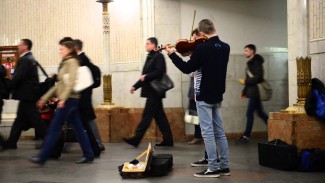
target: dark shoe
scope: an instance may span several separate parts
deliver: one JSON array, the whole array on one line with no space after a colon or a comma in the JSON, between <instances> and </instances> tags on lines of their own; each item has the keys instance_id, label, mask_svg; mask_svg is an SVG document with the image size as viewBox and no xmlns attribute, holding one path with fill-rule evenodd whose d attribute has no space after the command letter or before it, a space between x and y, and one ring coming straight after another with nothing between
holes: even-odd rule
<instances>
[{"instance_id":1,"label":"dark shoe","mask_svg":"<svg viewBox=\"0 0 325 183\"><path fill-rule=\"evenodd\" d=\"M82 157L82 158L74 163L79 164L81 164L90 163L94 161L93 157L92 159L88 159L84 157Z\"/></svg>"},{"instance_id":2,"label":"dark shoe","mask_svg":"<svg viewBox=\"0 0 325 183\"><path fill-rule=\"evenodd\" d=\"M36 140L35 145L35 149L41 149L43 145L43 141L41 140Z\"/></svg>"},{"instance_id":3,"label":"dark shoe","mask_svg":"<svg viewBox=\"0 0 325 183\"><path fill-rule=\"evenodd\" d=\"M44 161L41 161L39 157L33 157L29 159L29 161L35 164L42 165L46 164L45 163Z\"/></svg>"},{"instance_id":4,"label":"dark shoe","mask_svg":"<svg viewBox=\"0 0 325 183\"><path fill-rule=\"evenodd\" d=\"M223 176L230 176L231 174L230 173L230 169L228 168L224 169L221 169L217 170L218 173Z\"/></svg>"},{"instance_id":5,"label":"dark shoe","mask_svg":"<svg viewBox=\"0 0 325 183\"><path fill-rule=\"evenodd\" d=\"M216 178L220 177L220 175L218 171L212 171L208 169L201 172L197 173L194 174L195 177L204 178Z\"/></svg>"},{"instance_id":6,"label":"dark shoe","mask_svg":"<svg viewBox=\"0 0 325 183\"><path fill-rule=\"evenodd\" d=\"M173 142L166 142L164 141L159 144L154 144L158 147L173 147L174 146Z\"/></svg>"},{"instance_id":7,"label":"dark shoe","mask_svg":"<svg viewBox=\"0 0 325 183\"><path fill-rule=\"evenodd\" d=\"M101 145L103 146L100 146L100 151L103 152L105 151L105 146Z\"/></svg>"},{"instance_id":8,"label":"dark shoe","mask_svg":"<svg viewBox=\"0 0 325 183\"><path fill-rule=\"evenodd\" d=\"M236 142L236 144L248 144L250 140L248 137L244 136L240 137Z\"/></svg>"},{"instance_id":9,"label":"dark shoe","mask_svg":"<svg viewBox=\"0 0 325 183\"><path fill-rule=\"evenodd\" d=\"M5 150L10 149L17 149L17 145L9 145L5 143L4 142L3 149L7 149Z\"/></svg>"},{"instance_id":10,"label":"dark shoe","mask_svg":"<svg viewBox=\"0 0 325 183\"><path fill-rule=\"evenodd\" d=\"M204 158L196 162L192 163L191 164L192 167L207 167L208 165L208 160Z\"/></svg>"},{"instance_id":11,"label":"dark shoe","mask_svg":"<svg viewBox=\"0 0 325 183\"><path fill-rule=\"evenodd\" d=\"M4 150L5 142L4 138L0 135L0 144L1 150Z\"/></svg>"},{"instance_id":12,"label":"dark shoe","mask_svg":"<svg viewBox=\"0 0 325 183\"><path fill-rule=\"evenodd\" d=\"M139 143L136 139L135 141L135 138L123 138L123 141L130 145L134 146L136 149L138 147Z\"/></svg>"}]
</instances>

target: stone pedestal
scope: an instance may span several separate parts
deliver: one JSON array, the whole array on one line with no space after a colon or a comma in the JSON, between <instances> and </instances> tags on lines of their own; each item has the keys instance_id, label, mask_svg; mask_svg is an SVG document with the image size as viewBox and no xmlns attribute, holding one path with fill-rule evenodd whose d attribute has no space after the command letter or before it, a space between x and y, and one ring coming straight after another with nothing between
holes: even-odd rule
<instances>
[{"instance_id":1,"label":"stone pedestal","mask_svg":"<svg viewBox=\"0 0 325 183\"><path fill-rule=\"evenodd\" d=\"M270 117L268 123L268 140L270 141L275 139L279 139L289 144L296 145L299 151L303 149L310 148L316 148L325 149L325 121L320 121L313 117L306 114L290 114L278 112L273 112L275 113L270 113Z\"/></svg>"},{"instance_id":2,"label":"stone pedestal","mask_svg":"<svg viewBox=\"0 0 325 183\"><path fill-rule=\"evenodd\" d=\"M142 117L143 112L143 108L117 108L113 109L97 108L95 111L97 116L97 120L99 131L101 135L103 142L122 142L122 138L127 137L131 137L134 133ZM185 130L184 115L184 110L181 108L166 108L165 111L173 133L174 141L181 141L181 142L186 140ZM157 125L155 121L153 120L144 137L143 140L148 141L160 141L162 138L162 136Z\"/></svg>"}]
</instances>

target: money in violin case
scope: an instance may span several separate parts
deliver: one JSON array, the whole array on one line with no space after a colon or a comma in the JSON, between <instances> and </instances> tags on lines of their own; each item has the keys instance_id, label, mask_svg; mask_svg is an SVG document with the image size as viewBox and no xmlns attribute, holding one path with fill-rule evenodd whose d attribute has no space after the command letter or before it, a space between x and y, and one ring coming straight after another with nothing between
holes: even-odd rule
<instances>
[{"instance_id":1,"label":"money in violin case","mask_svg":"<svg viewBox=\"0 0 325 183\"><path fill-rule=\"evenodd\" d=\"M147 150L146 150L135 159L129 162L127 162L122 165L118 167L118 169L122 178L127 179L132 179L148 177L150 174L150 167L152 159L153 149L151 143L149 143ZM143 157L145 156L146 154L146 157L144 162L140 162L139 160Z\"/></svg>"},{"instance_id":2,"label":"money in violin case","mask_svg":"<svg viewBox=\"0 0 325 183\"><path fill-rule=\"evenodd\" d=\"M170 172L173 166L173 156L170 154L157 154L153 156L151 164L151 168L150 175L156 177L160 176L164 176L168 174L168 172Z\"/></svg>"}]
</instances>

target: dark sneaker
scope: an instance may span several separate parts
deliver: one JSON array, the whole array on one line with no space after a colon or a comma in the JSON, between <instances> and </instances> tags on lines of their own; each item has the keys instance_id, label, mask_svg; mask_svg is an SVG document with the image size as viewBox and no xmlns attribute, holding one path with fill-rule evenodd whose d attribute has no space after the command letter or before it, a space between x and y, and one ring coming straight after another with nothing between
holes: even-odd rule
<instances>
[{"instance_id":1,"label":"dark sneaker","mask_svg":"<svg viewBox=\"0 0 325 183\"><path fill-rule=\"evenodd\" d=\"M245 144L249 143L250 139L248 137L244 136L240 137L236 142L238 144Z\"/></svg>"},{"instance_id":2,"label":"dark sneaker","mask_svg":"<svg viewBox=\"0 0 325 183\"><path fill-rule=\"evenodd\" d=\"M196 162L192 163L191 164L192 167L207 167L208 165L208 160L204 158Z\"/></svg>"},{"instance_id":3,"label":"dark sneaker","mask_svg":"<svg viewBox=\"0 0 325 183\"><path fill-rule=\"evenodd\" d=\"M218 171L212 171L208 169L207 170L197 173L194 174L195 177L204 178L216 178L220 177L220 175Z\"/></svg>"},{"instance_id":4,"label":"dark sneaker","mask_svg":"<svg viewBox=\"0 0 325 183\"><path fill-rule=\"evenodd\" d=\"M230 173L230 169L228 168L224 169L218 169L217 171L220 175L225 176L230 176L231 174Z\"/></svg>"}]
</instances>

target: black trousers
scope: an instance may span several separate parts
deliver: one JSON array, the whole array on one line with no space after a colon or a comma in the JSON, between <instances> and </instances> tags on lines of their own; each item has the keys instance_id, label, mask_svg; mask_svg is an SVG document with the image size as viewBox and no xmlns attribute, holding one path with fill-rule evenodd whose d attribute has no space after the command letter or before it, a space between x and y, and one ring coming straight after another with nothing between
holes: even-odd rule
<instances>
[{"instance_id":1,"label":"black trousers","mask_svg":"<svg viewBox=\"0 0 325 183\"><path fill-rule=\"evenodd\" d=\"M249 98L249 102L246 114L247 121L246 125L246 129L244 133L244 136L249 137L251 136L251 134L254 122L254 112L256 111L258 116L263 120L266 125L267 125L268 116L264 111L261 99L258 97L254 97L256 98Z\"/></svg>"},{"instance_id":2,"label":"black trousers","mask_svg":"<svg viewBox=\"0 0 325 183\"><path fill-rule=\"evenodd\" d=\"M43 140L47 132L47 128L45 123L42 122L40 114L36 106L36 100L35 102L25 101L20 101L18 105L17 117L16 118L11 129L9 137L7 141L7 146L16 147L22 131L28 129L32 127L36 129L35 130L40 136Z\"/></svg>"},{"instance_id":3,"label":"black trousers","mask_svg":"<svg viewBox=\"0 0 325 183\"><path fill-rule=\"evenodd\" d=\"M139 124L136 130L134 138L140 142L151 123L152 119L155 119L157 123L158 127L161 132L163 136L163 141L168 142L173 142L173 137L171 129L167 118L163 109L163 107L162 98L154 97L151 97L147 98L142 119Z\"/></svg>"},{"instance_id":4,"label":"black trousers","mask_svg":"<svg viewBox=\"0 0 325 183\"><path fill-rule=\"evenodd\" d=\"M0 95L0 125L2 121L2 115L3 105L4 103L2 98ZM4 145L5 141L2 136L0 132L0 146L4 146L5 144Z\"/></svg>"}]
</instances>

